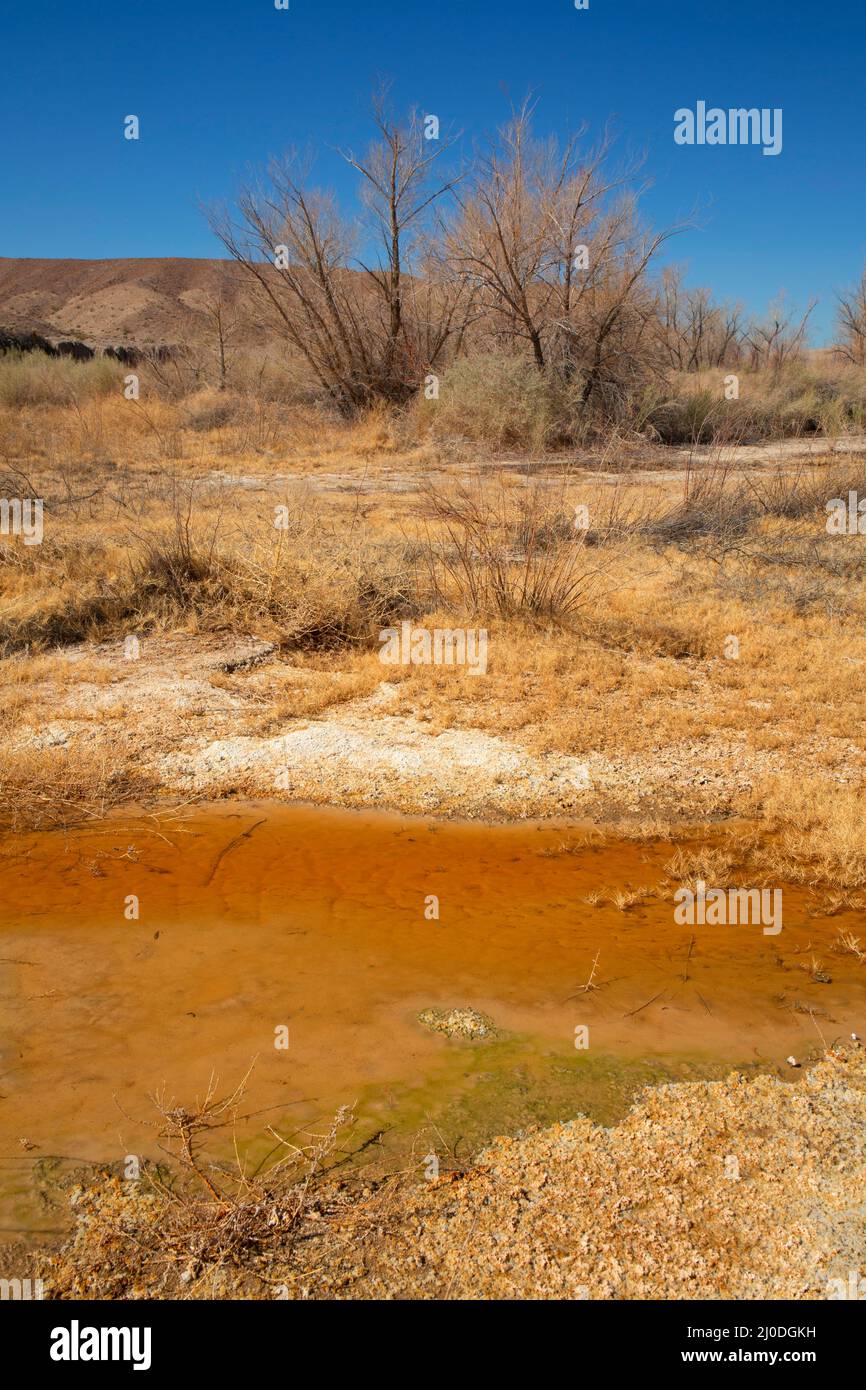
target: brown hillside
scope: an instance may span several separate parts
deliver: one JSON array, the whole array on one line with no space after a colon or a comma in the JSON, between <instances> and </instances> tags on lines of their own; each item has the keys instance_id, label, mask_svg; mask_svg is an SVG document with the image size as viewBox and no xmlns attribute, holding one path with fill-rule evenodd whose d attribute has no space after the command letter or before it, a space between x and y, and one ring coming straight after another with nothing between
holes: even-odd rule
<instances>
[{"instance_id":1,"label":"brown hillside","mask_svg":"<svg viewBox=\"0 0 866 1390\"><path fill-rule=\"evenodd\" d=\"M218 298L221 289L229 303L237 297L240 271L232 261L185 258L166 258L91 260L0 258L0 329L40 332L49 339L76 338L98 348L111 344L191 343L210 333L204 306Z\"/></svg>"}]
</instances>

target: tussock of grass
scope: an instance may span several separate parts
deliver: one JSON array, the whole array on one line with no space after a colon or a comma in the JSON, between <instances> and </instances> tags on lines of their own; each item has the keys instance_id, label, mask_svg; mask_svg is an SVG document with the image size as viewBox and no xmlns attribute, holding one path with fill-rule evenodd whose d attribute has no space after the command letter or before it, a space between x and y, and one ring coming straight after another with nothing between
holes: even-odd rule
<instances>
[{"instance_id":1,"label":"tussock of grass","mask_svg":"<svg viewBox=\"0 0 866 1390\"><path fill-rule=\"evenodd\" d=\"M733 885L732 871L734 867L734 862L731 856L723 850L715 847L703 847L694 851L680 847L666 866L666 873L671 882L694 889L697 882L702 881L707 885L717 888L726 888Z\"/></svg>"},{"instance_id":2,"label":"tussock of grass","mask_svg":"<svg viewBox=\"0 0 866 1390\"><path fill-rule=\"evenodd\" d=\"M13 408L52 405L79 405L83 402L114 393L121 394L124 375L130 370L111 358L98 357L82 362L69 357L53 358L43 353L8 352L0 354L0 405Z\"/></svg>"},{"instance_id":3,"label":"tussock of grass","mask_svg":"<svg viewBox=\"0 0 866 1390\"><path fill-rule=\"evenodd\" d=\"M744 479L718 463L695 475L684 498L645 522L641 529L646 538L665 544L692 542L709 538L717 542L737 542L766 519L799 520L805 518L820 518L820 526L814 529L813 540L823 541L827 502L835 498L846 499L850 490L863 495L866 488L866 462L853 461L818 470L799 469L788 471L777 470L764 477Z\"/></svg>"},{"instance_id":4,"label":"tussock of grass","mask_svg":"<svg viewBox=\"0 0 866 1390\"><path fill-rule=\"evenodd\" d=\"M860 786L842 786L828 779L809 786L807 798L794 778L778 780L766 787L759 799L760 810L773 839L759 856L759 862L784 881L805 883L847 890L862 889L866 884L866 824L862 815L863 793Z\"/></svg>"},{"instance_id":5,"label":"tussock of grass","mask_svg":"<svg viewBox=\"0 0 866 1390\"><path fill-rule=\"evenodd\" d=\"M0 753L0 824L14 831L52 829L103 818L115 807L156 790L138 767L133 754L97 752L80 748L48 747L11 748L6 740Z\"/></svg>"}]
</instances>

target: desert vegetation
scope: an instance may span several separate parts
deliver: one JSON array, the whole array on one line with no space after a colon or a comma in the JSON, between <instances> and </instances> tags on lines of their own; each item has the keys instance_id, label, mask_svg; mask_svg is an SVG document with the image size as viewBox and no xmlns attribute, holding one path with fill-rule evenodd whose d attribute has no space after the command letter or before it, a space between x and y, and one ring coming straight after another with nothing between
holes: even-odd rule
<instances>
[{"instance_id":1,"label":"desert vegetation","mask_svg":"<svg viewBox=\"0 0 866 1390\"><path fill-rule=\"evenodd\" d=\"M451 449L458 443L541 453L625 439L687 445L857 433L866 422L866 310L863 281L838 294L835 345L817 352L807 346L814 301L800 311L780 292L763 313L746 313L741 303L718 301L709 288L689 285L686 265L669 261L673 240L700 224L700 213L678 225L652 230L640 212L648 181L641 161L620 156L609 131L593 142L582 126L558 140L537 135L537 104L527 99L499 129L468 151L458 132L429 134L417 111L400 120L382 89L372 103L372 139L366 149L340 151L356 179L360 214L346 213L333 191L317 184L314 155L288 153L239 190L234 204L208 210L210 225L228 254L184 300L197 311L194 337L168 344L50 343L40 333L0 330L0 403L12 409L41 405L73 405L118 392L131 369L143 376L139 413L160 437L159 406L184 403L183 421L196 430L244 421L246 441L261 450L291 429L356 439L359 423L372 421L405 440Z\"/></svg>"},{"instance_id":2,"label":"desert vegetation","mask_svg":"<svg viewBox=\"0 0 866 1390\"><path fill-rule=\"evenodd\" d=\"M7 29L0 308L0 1301L32 1304L8 1325L25 1358L207 1376L277 1364L309 1301L593 1301L592 1330L609 1321L616 1365L811 1364L826 1374L852 1322L823 1303L866 1300L866 729L866 250L858 88L864 20L853 6L686 7L602 4L266 4L163 6L18 5Z\"/></svg>"},{"instance_id":3,"label":"desert vegetation","mask_svg":"<svg viewBox=\"0 0 866 1390\"><path fill-rule=\"evenodd\" d=\"M830 1046L808 988L831 983L827 962L859 976L866 955L851 922L866 893L862 712L866 571L861 535L829 532L827 503L866 495L866 314L862 284L840 296L836 346L817 352L806 345L811 306L799 314L779 298L758 318L689 284L683 268L660 263L675 227L653 232L641 219L642 168L617 160L612 140L539 140L529 104L461 162L454 137L426 143L420 119L394 120L383 94L374 107L374 143L343 155L358 177L366 223L346 217L303 160L289 155L211 220L229 255L197 296L202 336L168 348L93 350L0 336L0 497L39 499L43 534L31 545L5 520L0 545L0 828L18 835L109 822L133 808L161 836L161 815L206 799L272 797L473 817L567 817L593 822L592 845L671 846L663 870L596 886L579 900L591 920L611 909L628 932L682 884L785 883L808 918L841 917L836 937L774 962L796 975L797 993L774 995L776 1009L808 1018L822 1104L833 1106L843 1069L861 1083L860 1053ZM306 1297L373 1288L450 1298L461 1271L430 1244L430 1277L399 1274L417 1222L434 1235L446 1199L476 1224L475 1190L500 1203L495 1169L454 1166L420 1197L415 1153L407 1170L357 1174L349 1111L302 1137L268 1129L266 1151L236 1142L243 1088L222 1097L213 1083L200 1103L155 1096L154 1142L163 1154L131 1182L114 1168L74 1194L75 1231L47 1275L57 1297ZM462 665L382 664L383 631L483 630L489 658L482 677ZM595 937L570 999L593 1003L608 985L606 948ZM785 1104L777 1082L758 1081L749 1103L776 1123ZM739 1082L704 1091L724 1136ZM640 1189L640 1142L625 1123L621 1163ZM300 734L319 760L294 765L282 741ZM539 852L551 861L587 848L566 839ZM662 995L649 992L621 1015L630 1021ZM670 1294L666 1273L633 1286ZM683 1088L682 1133L698 1122ZM688 985L694 935L676 979ZM580 1120L585 1147L599 1136Z\"/></svg>"},{"instance_id":4,"label":"desert vegetation","mask_svg":"<svg viewBox=\"0 0 866 1390\"><path fill-rule=\"evenodd\" d=\"M140 667L122 657L126 638L183 640L195 646L240 633L269 644L274 655L259 671L223 674L217 683L234 709L233 730L266 738L302 719L326 720L344 709L364 712L384 678L391 684L390 715L419 723L430 734L454 727L510 738L537 755L627 761L661 794L660 763L691 764L688 789L667 797L663 816L765 816L789 864L852 888L861 886L855 806L864 753L858 731L865 585L860 539L826 533L826 501L866 492L863 461L826 446L808 458L739 464L727 445L691 446L677 453L615 431L593 448L551 461L544 454L484 456L469 437L438 439L419 423L418 407L374 408L349 419L322 403L302 403L236 386L165 390L141 366L142 398L126 400L120 378L109 392L92 365L29 357L0 363L17 380L59 373L50 393L0 408L3 493L43 498L45 535L40 546L6 534L0 552L4 814L14 825L55 824L165 789L155 744L145 757L126 681ZM435 626L482 625L490 632L491 661L481 682L457 667L381 666L380 632L407 620ZM79 734L52 747L38 732L56 718L75 718ZM797 770L804 755L816 780L806 792ZM75 393L63 399L59 383L72 380ZM730 636L739 643L736 660L726 654ZM748 774L729 784L735 766Z\"/></svg>"},{"instance_id":5,"label":"desert vegetation","mask_svg":"<svg viewBox=\"0 0 866 1390\"><path fill-rule=\"evenodd\" d=\"M669 442L751 439L862 428L866 401L861 373L865 327L862 285L839 296L837 345L820 363L805 347L814 302L798 313L780 293L763 315L747 315L740 304L717 302L708 288L688 287L683 266L659 264L665 245L690 224L652 231L640 216L640 199L647 186L640 161L620 159L609 133L591 145L583 128L559 141L535 135L535 105L527 100L494 135L457 157L457 136L428 140L417 113L403 123L391 113L384 91L373 104L375 137L365 154L342 152L357 177L364 216L359 220L341 212L334 193L316 186L312 162L292 154L272 163L258 184L241 189L235 209L213 210L210 222L239 271L244 313L277 343L284 362L342 416L352 418L378 405L414 410L419 428L441 437L456 435L498 446L543 449L582 442L615 428ZM228 378L220 329L220 386Z\"/></svg>"}]
</instances>

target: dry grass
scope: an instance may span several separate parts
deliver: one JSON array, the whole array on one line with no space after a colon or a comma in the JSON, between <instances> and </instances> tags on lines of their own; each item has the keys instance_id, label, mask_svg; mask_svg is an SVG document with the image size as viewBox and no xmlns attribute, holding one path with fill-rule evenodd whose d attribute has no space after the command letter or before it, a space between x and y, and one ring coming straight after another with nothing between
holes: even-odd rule
<instances>
[{"instance_id":1,"label":"dry grass","mask_svg":"<svg viewBox=\"0 0 866 1390\"><path fill-rule=\"evenodd\" d=\"M440 607L451 606L481 617L545 619L562 623L590 603L604 571L604 560L586 547L586 530L577 530L564 509L562 496L556 498L538 483L520 491L478 477L471 486L460 485L447 491L427 487L422 504L431 521L424 533L421 555L428 571L430 591Z\"/></svg>"},{"instance_id":2,"label":"dry grass","mask_svg":"<svg viewBox=\"0 0 866 1390\"><path fill-rule=\"evenodd\" d=\"M851 955L861 964L866 962L866 950L862 949L860 938L849 932L840 932L832 948L837 954Z\"/></svg>"},{"instance_id":3,"label":"dry grass","mask_svg":"<svg viewBox=\"0 0 866 1390\"><path fill-rule=\"evenodd\" d=\"M679 848L666 866L666 872L670 882L693 889L699 880L715 888L727 888L733 884L731 873L734 866L733 857L721 849L710 847L702 847L695 850Z\"/></svg>"},{"instance_id":4,"label":"dry grass","mask_svg":"<svg viewBox=\"0 0 866 1390\"><path fill-rule=\"evenodd\" d=\"M646 433L664 443L682 445L733 443L819 435L830 438L866 428L866 371L828 355L807 354L777 370L727 366L696 373L673 373L666 381L655 374L652 386L642 382L619 400L618 427L628 433ZM597 435L599 422L580 408L581 378L564 382L554 371L541 376L526 357L491 351L460 360L443 374L438 400L418 399L410 422L419 436L447 440L459 438L499 450L518 449L537 455L552 448L588 441ZM725 398L726 377L736 372L739 383L738 400Z\"/></svg>"},{"instance_id":5,"label":"dry grass","mask_svg":"<svg viewBox=\"0 0 866 1390\"><path fill-rule=\"evenodd\" d=\"M723 812L762 817L773 837L770 869L843 891L863 885L866 867L857 803L866 761L861 729L866 563L862 538L826 535L824 504L852 488L866 495L864 467L817 459L808 467L737 472L717 459L685 476L621 477L616 484L566 466L527 479L493 466L461 470L409 445L399 423L378 413L350 427L278 400L227 402L213 391L177 401L150 398L144 408L112 398L0 411L2 493L45 498L45 540L39 547L0 537L0 652L17 659L0 663L0 716L6 729L51 719L51 706L94 678L93 663L60 661L68 644L160 633L249 633L276 643L281 663L259 681L232 675L224 686L248 711L249 731L262 733L366 699L384 677L397 689L387 713L417 719L431 734L457 726L513 738L530 751L634 763L642 780L663 788L666 767L692 766L695 787L744 772L744 784L717 803ZM378 632L406 618L434 625L484 625L489 630L487 675L481 680L458 668L381 667ZM129 784L129 754L121 738L97 769L71 749L63 766L62 803L91 788L86 804L98 806ZM34 786L40 818L46 785L29 772L34 753L6 743L6 806ZM658 811L642 807L664 834L672 799ZM270 435L278 458L251 441L259 427ZM577 505L588 507L589 529L574 528ZM811 770L808 788L798 770L806 749ZM606 473L616 465L615 448L602 461Z\"/></svg>"},{"instance_id":6,"label":"dry grass","mask_svg":"<svg viewBox=\"0 0 866 1390\"><path fill-rule=\"evenodd\" d=\"M627 889L616 890L611 894L610 901L618 910L624 913L646 901L654 895L655 890L646 886L642 886L636 889Z\"/></svg>"},{"instance_id":7,"label":"dry grass","mask_svg":"<svg viewBox=\"0 0 866 1390\"><path fill-rule=\"evenodd\" d=\"M82 403L121 392L124 375L129 369L112 359L101 357L82 362L69 358L51 358L39 352L31 353L6 352L0 355L0 406L15 408L51 405L71 406L77 409Z\"/></svg>"},{"instance_id":8,"label":"dry grass","mask_svg":"<svg viewBox=\"0 0 866 1390\"><path fill-rule=\"evenodd\" d=\"M763 820L773 838L762 854L766 867L783 880L842 889L855 890L866 886L866 833L862 813L862 789L860 785L844 787L829 779L805 788L792 776L772 784L758 802Z\"/></svg>"},{"instance_id":9,"label":"dry grass","mask_svg":"<svg viewBox=\"0 0 866 1390\"><path fill-rule=\"evenodd\" d=\"M78 1225L72 1239L52 1261L47 1283L53 1298L133 1296L188 1298L224 1296L242 1272L258 1297L281 1297L273 1270L291 1268L312 1232L320 1236L324 1224L340 1222L354 1204L344 1185L322 1181L334 1164L346 1155L345 1138L353 1122L349 1110L341 1109L323 1131L297 1142L268 1125L265 1155L257 1160L242 1151L240 1135L251 1116L242 1112L246 1079L230 1093L220 1096L213 1075L205 1095L188 1109L162 1093L153 1098L158 1118L151 1124L165 1158L157 1163L143 1163L139 1177L124 1181L108 1175L72 1197ZM234 1159L219 1157L229 1147Z\"/></svg>"},{"instance_id":10,"label":"dry grass","mask_svg":"<svg viewBox=\"0 0 866 1390\"><path fill-rule=\"evenodd\" d=\"M61 828L87 819L102 820L113 808L155 791L155 784L138 768L134 745L112 750L61 749L12 746L5 739L0 756L0 822L13 830Z\"/></svg>"},{"instance_id":11,"label":"dry grass","mask_svg":"<svg viewBox=\"0 0 866 1390\"><path fill-rule=\"evenodd\" d=\"M673 376L646 411L648 421L663 442L679 444L747 442L821 434L829 438L866 428L866 373L863 368L847 364L831 355L807 354L778 370L764 369L756 371L733 367ZM739 397L735 400L725 400L724 380L732 372L739 376Z\"/></svg>"}]
</instances>

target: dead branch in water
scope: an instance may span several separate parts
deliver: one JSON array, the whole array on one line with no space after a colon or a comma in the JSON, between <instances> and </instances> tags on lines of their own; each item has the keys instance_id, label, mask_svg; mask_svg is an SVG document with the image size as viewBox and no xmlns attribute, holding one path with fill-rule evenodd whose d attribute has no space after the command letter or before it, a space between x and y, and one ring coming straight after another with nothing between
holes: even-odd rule
<instances>
[{"instance_id":1,"label":"dead branch in water","mask_svg":"<svg viewBox=\"0 0 866 1390\"><path fill-rule=\"evenodd\" d=\"M322 1217L339 1220L353 1203L344 1183L322 1183L332 1168L340 1134L354 1120L350 1107L340 1107L323 1133L310 1135L311 1143L295 1144L269 1125L267 1130L283 1153L273 1161L266 1159L250 1167L238 1143L238 1125L260 1112L240 1112L253 1063L239 1084L227 1095L218 1095L218 1079L212 1073L203 1099L186 1108L169 1098L165 1088L152 1097L158 1118L143 1122L157 1132L169 1165L143 1163L141 1197L133 1196L137 1184L124 1183L125 1196L113 1217L110 1202L104 1216L124 1246L129 1267L150 1264L171 1271L189 1295L202 1282L217 1283L224 1272L263 1261L260 1277L266 1279L265 1266L288 1267L296 1242L318 1232ZM234 1163L213 1161L207 1154L207 1141L214 1132L228 1128L232 1133Z\"/></svg>"},{"instance_id":2,"label":"dead branch in water","mask_svg":"<svg viewBox=\"0 0 866 1390\"><path fill-rule=\"evenodd\" d=\"M633 1016L640 1012L661 997L662 997L665 991L661 990L649 1000L634 1010L630 1011L622 1016L624 1018L628 1018Z\"/></svg>"},{"instance_id":3,"label":"dead branch in water","mask_svg":"<svg viewBox=\"0 0 866 1390\"><path fill-rule=\"evenodd\" d=\"M215 860L208 877L205 881L205 887L211 883L223 859L244 840L249 838L257 828L266 822L267 818L262 818L247 830L235 837L220 851Z\"/></svg>"},{"instance_id":4,"label":"dead branch in water","mask_svg":"<svg viewBox=\"0 0 866 1390\"><path fill-rule=\"evenodd\" d=\"M576 998L578 994L587 993L601 987L594 982L600 951L599 949L596 953L588 979L583 985L579 986L575 994L567 998L569 999Z\"/></svg>"},{"instance_id":5,"label":"dead branch in water","mask_svg":"<svg viewBox=\"0 0 866 1390\"><path fill-rule=\"evenodd\" d=\"M681 978L686 983L689 979L688 968L691 958L696 938L692 934L689 946L684 971Z\"/></svg>"}]
</instances>

